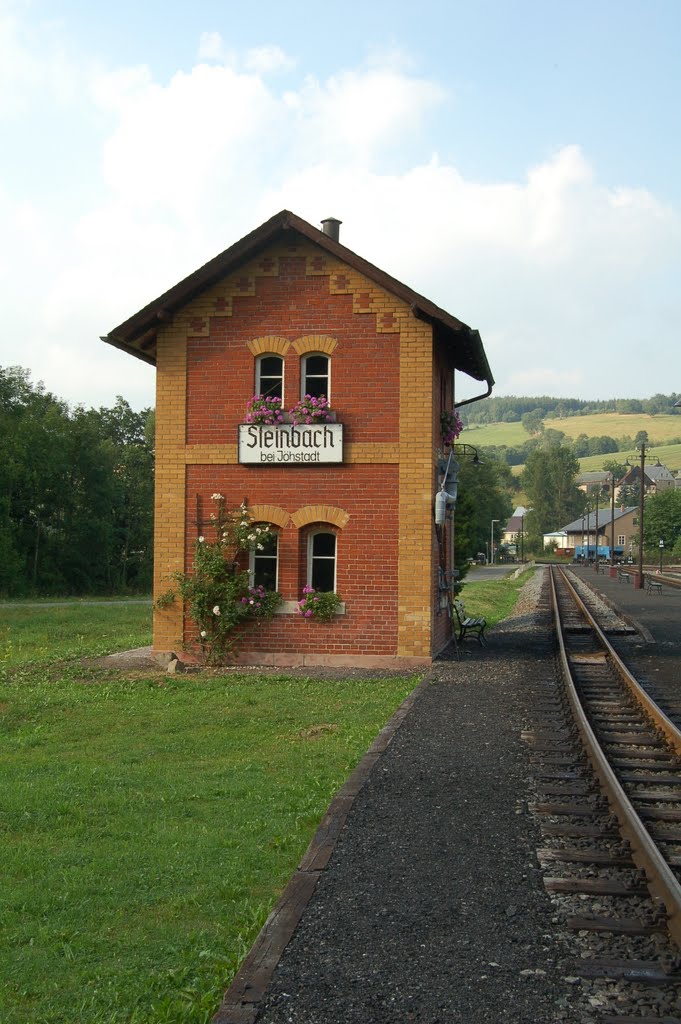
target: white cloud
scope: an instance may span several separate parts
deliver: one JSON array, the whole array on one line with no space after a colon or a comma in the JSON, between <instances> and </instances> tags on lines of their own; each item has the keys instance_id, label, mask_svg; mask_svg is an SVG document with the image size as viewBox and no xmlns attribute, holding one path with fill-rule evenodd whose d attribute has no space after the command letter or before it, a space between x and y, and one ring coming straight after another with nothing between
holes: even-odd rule
<instances>
[{"instance_id":1,"label":"white cloud","mask_svg":"<svg viewBox=\"0 0 681 1024\"><path fill-rule=\"evenodd\" d=\"M248 51L245 56L244 63L246 70L261 75L282 71L286 72L291 71L295 68L296 62L290 57L278 46L269 45L255 48Z\"/></svg>"},{"instance_id":2,"label":"white cloud","mask_svg":"<svg viewBox=\"0 0 681 1024\"><path fill-rule=\"evenodd\" d=\"M78 92L79 73L59 43L59 26L53 22L34 25L29 31L19 14L19 6L10 4L0 14L0 117L14 118L23 116L36 104L51 105L69 102Z\"/></svg>"},{"instance_id":3,"label":"white cloud","mask_svg":"<svg viewBox=\"0 0 681 1024\"><path fill-rule=\"evenodd\" d=\"M198 52L199 59L204 60L219 60L223 58L225 54L223 41L220 33L213 31L202 33L200 37Z\"/></svg>"}]
</instances>

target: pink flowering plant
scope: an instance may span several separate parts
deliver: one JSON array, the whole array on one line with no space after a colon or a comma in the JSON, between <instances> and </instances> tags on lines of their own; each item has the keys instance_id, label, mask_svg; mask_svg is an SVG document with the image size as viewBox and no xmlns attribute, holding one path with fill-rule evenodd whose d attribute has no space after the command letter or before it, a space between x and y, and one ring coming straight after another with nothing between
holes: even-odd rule
<instances>
[{"instance_id":1,"label":"pink flowering plant","mask_svg":"<svg viewBox=\"0 0 681 1024\"><path fill-rule=\"evenodd\" d=\"M341 598L334 592L318 592L312 587L308 585L303 588L303 598L297 602L297 610L299 615L306 619L314 618L324 621L330 620L338 613L341 603Z\"/></svg>"},{"instance_id":2,"label":"pink flowering plant","mask_svg":"<svg viewBox=\"0 0 681 1024\"><path fill-rule=\"evenodd\" d=\"M254 523L244 502L232 510L228 509L223 495L214 492L212 499L215 509L209 518L212 538L202 535L197 538L192 569L187 573L175 573L172 577L195 625L204 663L210 665L223 662L236 642L235 629L251 618L266 618L273 615L281 601L281 594L251 586L249 571L241 568L244 552L262 550L271 533L269 526ZM168 595L162 595L156 603L161 607L168 606Z\"/></svg>"},{"instance_id":3,"label":"pink flowering plant","mask_svg":"<svg viewBox=\"0 0 681 1024\"><path fill-rule=\"evenodd\" d=\"M332 421L332 413L329 401L325 396L316 397L306 394L303 398L299 400L293 408L289 410L294 425L311 424L321 422L328 422Z\"/></svg>"},{"instance_id":4,"label":"pink flowering plant","mask_svg":"<svg viewBox=\"0 0 681 1024\"><path fill-rule=\"evenodd\" d=\"M460 435L463 429L463 424L456 410L446 410L441 415L441 430L442 442L444 446L452 445Z\"/></svg>"},{"instance_id":5,"label":"pink flowering plant","mask_svg":"<svg viewBox=\"0 0 681 1024\"><path fill-rule=\"evenodd\" d=\"M247 402L245 418L245 422L262 425L276 425L284 422L284 414L282 408L282 401L279 397L255 395Z\"/></svg>"}]
</instances>

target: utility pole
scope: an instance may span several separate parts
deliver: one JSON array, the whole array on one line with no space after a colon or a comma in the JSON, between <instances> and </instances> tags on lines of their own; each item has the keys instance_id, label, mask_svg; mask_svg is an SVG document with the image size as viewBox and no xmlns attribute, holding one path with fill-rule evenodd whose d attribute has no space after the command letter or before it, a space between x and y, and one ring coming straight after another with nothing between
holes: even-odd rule
<instances>
[{"instance_id":1,"label":"utility pole","mask_svg":"<svg viewBox=\"0 0 681 1024\"><path fill-rule=\"evenodd\" d=\"M644 481L645 459L645 443L641 442L640 447L641 451L640 468L640 492L639 515L639 544L638 573L635 582L635 589L642 589L644 584L643 571L643 547L644 507Z\"/></svg>"}]
</instances>

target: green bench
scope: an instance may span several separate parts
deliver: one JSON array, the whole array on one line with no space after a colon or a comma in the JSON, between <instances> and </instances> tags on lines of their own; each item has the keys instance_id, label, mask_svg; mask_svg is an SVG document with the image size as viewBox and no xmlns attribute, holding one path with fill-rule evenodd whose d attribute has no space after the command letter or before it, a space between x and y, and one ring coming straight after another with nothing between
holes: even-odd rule
<instances>
[{"instance_id":1,"label":"green bench","mask_svg":"<svg viewBox=\"0 0 681 1024\"><path fill-rule=\"evenodd\" d=\"M485 642L484 635L484 630L486 626L486 619L483 617L471 617L467 615L463 602L459 600L454 600L453 605L458 625L458 642L462 641L468 634L475 636L482 647Z\"/></svg>"}]
</instances>

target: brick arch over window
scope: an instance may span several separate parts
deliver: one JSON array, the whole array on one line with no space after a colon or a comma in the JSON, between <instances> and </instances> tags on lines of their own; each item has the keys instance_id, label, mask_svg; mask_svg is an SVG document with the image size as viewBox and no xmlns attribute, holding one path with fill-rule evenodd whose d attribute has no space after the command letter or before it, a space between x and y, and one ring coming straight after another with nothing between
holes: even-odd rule
<instances>
[{"instance_id":1,"label":"brick arch over window","mask_svg":"<svg viewBox=\"0 0 681 1024\"><path fill-rule=\"evenodd\" d=\"M279 336L265 336L252 339L246 343L253 356L256 357L265 353L271 353L285 356L291 346L291 342L287 339Z\"/></svg>"},{"instance_id":2,"label":"brick arch over window","mask_svg":"<svg viewBox=\"0 0 681 1024\"><path fill-rule=\"evenodd\" d=\"M291 519L295 526L299 529L312 523L316 523L320 522L332 524L342 529L346 526L351 515L341 508L325 505L309 505L299 509L291 515Z\"/></svg>"},{"instance_id":3,"label":"brick arch over window","mask_svg":"<svg viewBox=\"0 0 681 1024\"><path fill-rule=\"evenodd\" d=\"M334 352L338 344L338 340L326 335L308 335L295 339L292 346L299 356L312 352L324 353L330 356Z\"/></svg>"},{"instance_id":4,"label":"brick arch over window","mask_svg":"<svg viewBox=\"0 0 681 1024\"><path fill-rule=\"evenodd\" d=\"M262 522L271 523L283 528L287 526L291 517L288 512L280 507L268 504L256 504L248 507L249 516L256 522Z\"/></svg>"}]
</instances>

